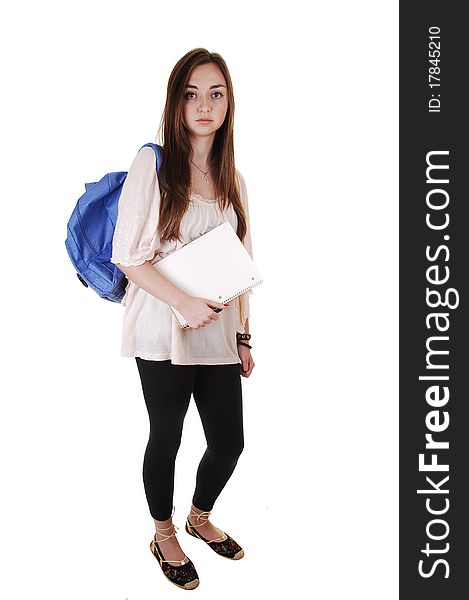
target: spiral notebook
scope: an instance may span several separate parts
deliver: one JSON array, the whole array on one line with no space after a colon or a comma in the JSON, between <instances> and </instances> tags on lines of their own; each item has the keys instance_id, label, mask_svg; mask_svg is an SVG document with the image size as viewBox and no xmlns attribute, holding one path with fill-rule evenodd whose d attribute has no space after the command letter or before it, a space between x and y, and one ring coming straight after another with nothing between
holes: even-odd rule
<instances>
[{"instance_id":1,"label":"spiral notebook","mask_svg":"<svg viewBox=\"0 0 469 600\"><path fill-rule=\"evenodd\" d=\"M216 301L222 303L226 303L263 282L262 278L247 250L237 235L230 222L226 221L157 262L153 265L165 278L188 294ZM169 305L181 328L188 328L189 325L185 319L175 308ZM222 309L213 309L217 312Z\"/></svg>"}]
</instances>

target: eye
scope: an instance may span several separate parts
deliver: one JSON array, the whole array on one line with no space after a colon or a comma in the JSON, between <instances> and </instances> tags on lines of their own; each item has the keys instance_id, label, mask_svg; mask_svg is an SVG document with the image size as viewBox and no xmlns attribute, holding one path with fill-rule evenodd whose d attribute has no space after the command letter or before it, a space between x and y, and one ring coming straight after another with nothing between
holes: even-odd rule
<instances>
[{"instance_id":1,"label":"eye","mask_svg":"<svg viewBox=\"0 0 469 600\"><path fill-rule=\"evenodd\" d=\"M184 93L184 98L187 100L194 99L192 98L196 96L196 93L191 91ZM223 95L221 92L217 91L216 91L211 95L216 94L218 94L219 95L215 97L215 99L219 99L223 97Z\"/></svg>"}]
</instances>

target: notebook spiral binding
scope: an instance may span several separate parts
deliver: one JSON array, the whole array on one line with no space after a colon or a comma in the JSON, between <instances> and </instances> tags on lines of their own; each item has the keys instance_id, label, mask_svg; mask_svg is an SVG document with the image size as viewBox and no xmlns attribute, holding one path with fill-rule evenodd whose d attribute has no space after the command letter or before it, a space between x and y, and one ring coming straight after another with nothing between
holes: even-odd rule
<instances>
[{"instance_id":1,"label":"notebook spiral binding","mask_svg":"<svg viewBox=\"0 0 469 600\"><path fill-rule=\"evenodd\" d=\"M225 298L225 302L228 302L241 295L256 286L263 282L263 280L261 279L252 285L244 289L237 294L233 296L226 299Z\"/></svg>"}]
</instances>

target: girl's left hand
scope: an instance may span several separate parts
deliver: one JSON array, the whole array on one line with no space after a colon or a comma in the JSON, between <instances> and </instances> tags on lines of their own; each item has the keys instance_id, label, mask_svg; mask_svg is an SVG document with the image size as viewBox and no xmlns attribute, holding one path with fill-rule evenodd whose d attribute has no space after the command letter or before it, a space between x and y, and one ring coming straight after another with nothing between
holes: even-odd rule
<instances>
[{"instance_id":1,"label":"girl's left hand","mask_svg":"<svg viewBox=\"0 0 469 600\"><path fill-rule=\"evenodd\" d=\"M243 377L249 377L255 365L255 364L251 355L251 349L244 345L238 344L237 349L238 347L238 354L241 360L240 368L240 372Z\"/></svg>"}]
</instances>

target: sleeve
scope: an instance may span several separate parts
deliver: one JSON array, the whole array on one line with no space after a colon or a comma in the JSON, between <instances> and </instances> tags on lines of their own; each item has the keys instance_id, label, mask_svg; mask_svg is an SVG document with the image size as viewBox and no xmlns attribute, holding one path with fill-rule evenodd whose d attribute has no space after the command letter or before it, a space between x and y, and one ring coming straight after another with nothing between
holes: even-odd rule
<instances>
[{"instance_id":1,"label":"sleeve","mask_svg":"<svg viewBox=\"0 0 469 600\"><path fill-rule=\"evenodd\" d=\"M131 165L123 185L118 204L118 211L115 230L113 236L111 262L115 264L119 263L125 266L136 266L154 258L155 254L161 245L157 230L159 218L160 192L156 168L156 158L152 147L144 147L138 152Z\"/></svg>"},{"instance_id":2,"label":"sleeve","mask_svg":"<svg viewBox=\"0 0 469 600\"><path fill-rule=\"evenodd\" d=\"M240 188L241 200L244 206L246 215L247 226L247 230L245 238L243 243L251 257L253 259L252 244L251 235L250 220L249 209L248 198L245 180L241 173L237 171L240 184Z\"/></svg>"},{"instance_id":3,"label":"sleeve","mask_svg":"<svg viewBox=\"0 0 469 600\"><path fill-rule=\"evenodd\" d=\"M248 198L245 180L241 173L236 169L239 181L240 192L241 200L244 206L245 210L247 225L247 231L243 243L252 259L253 257L249 209ZM250 310L249 297L253 292L252 288L239 296L239 321L237 331L244 333L246 320L250 317Z\"/></svg>"}]
</instances>

